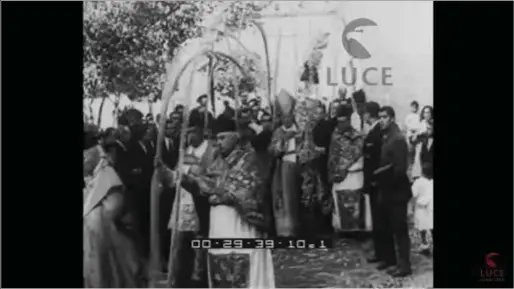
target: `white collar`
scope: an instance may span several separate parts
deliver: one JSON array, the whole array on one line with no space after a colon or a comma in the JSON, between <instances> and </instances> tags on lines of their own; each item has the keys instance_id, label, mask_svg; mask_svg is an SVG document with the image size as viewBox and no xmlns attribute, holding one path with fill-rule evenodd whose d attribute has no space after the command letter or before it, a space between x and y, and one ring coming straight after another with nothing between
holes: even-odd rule
<instances>
[{"instance_id":1,"label":"white collar","mask_svg":"<svg viewBox=\"0 0 514 289\"><path fill-rule=\"evenodd\" d=\"M370 127L370 130L374 128L379 122L379 119L378 119L372 123Z\"/></svg>"},{"instance_id":2,"label":"white collar","mask_svg":"<svg viewBox=\"0 0 514 289\"><path fill-rule=\"evenodd\" d=\"M127 149L125 145L119 140L116 140L117 143L121 146L124 151L127 151Z\"/></svg>"},{"instance_id":3,"label":"white collar","mask_svg":"<svg viewBox=\"0 0 514 289\"><path fill-rule=\"evenodd\" d=\"M198 156L199 155L203 155L207 148L208 142L209 141L205 140L197 147L196 148L190 145L188 151L189 153L194 154Z\"/></svg>"}]
</instances>

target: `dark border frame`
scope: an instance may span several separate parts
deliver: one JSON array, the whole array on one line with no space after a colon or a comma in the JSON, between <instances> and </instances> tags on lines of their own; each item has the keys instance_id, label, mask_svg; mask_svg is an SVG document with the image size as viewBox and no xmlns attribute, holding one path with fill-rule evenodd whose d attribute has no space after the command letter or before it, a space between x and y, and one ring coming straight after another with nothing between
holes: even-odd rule
<instances>
[{"instance_id":1,"label":"dark border frame","mask_svg":"<svg viewBox=\"0 0 514 289\"><path fill-rule=\"evenodd\" d=\"M434 54L435 63L434 76L436 139L435 168L435 226L434 286L440 288L461 288L512 287L513 225L512 205L513 201L512 167L513 153L513 124L512 115L513 101L512 74L513 54L512 39L513 35L512 2L434 2L435 20L434 37L435 41ZM486 270L485 255L492 252L499 253L497 269L503 269L505 273L504 282L489 283L480 281L481 270Z\"/></svg>"},{"instance_id":2,"label":"dark border frame","mask_svg":"<svg viewBox=\"0 0 514 289\"><path fill-rule=\"evenodd\" d=\"M2 121L3 125L2 228L2 287L19 288L83 288L82 273L82 177L81 170L83 158L82 149L82 133L83 127L82 112L82 2L2 2Z\"/></svg>"},{"instance_id":3,"label":"dark border frame","mask_svg":"<svg viewBox=\"0 0 514 289\"><path fill-rule=\"evenodd\" d=\"M82 288L82 185L80 169L82 165L82 77L82 2L3 2L2 7L2 47L3 73L2 78L3 162L2 287L19 288ZM513 55L512 2L435 2L435 59L434 78L436 111L436 166L434 286L441 288L512 287L513 226L512 159ZM499 252L498 269L505 270L505 281L498 283L480 282L480 270L487 269L484 259L489 252ZM16 111L13 107L22 107L22 113Z\"/></svg>"}]
</instances>

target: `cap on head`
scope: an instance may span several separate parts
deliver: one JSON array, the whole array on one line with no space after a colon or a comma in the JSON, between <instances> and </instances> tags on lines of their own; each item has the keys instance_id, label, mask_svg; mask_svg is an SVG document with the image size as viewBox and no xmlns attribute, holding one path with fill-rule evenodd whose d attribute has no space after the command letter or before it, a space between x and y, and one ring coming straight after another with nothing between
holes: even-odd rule
<instances>
[{"instance_id":1,"label":"cap on head","mask_svg":"<svg viewBox=\"0 0 514 289\"><path fill-rule=\"evenodd\" d=\"M353 110L352 106L348 105L342 105L338 107L336 113L336 118L339 120L350 118L353 112Z\"/></svg>"},{"instance_id":2,"label":"cap on head","mask_svg":"<svg viewBox=\"0 0 514 289\"><path fill-rule=\"evenodd\" d=\"M197 102L200 103L205 100L207 100L207 95L205 94L200 95L197 99Z\"/></svg>"},{"instance_id":3,"label":"cap on head","mask_svg":"<svg viewBox=\"0 0 514 289\"><path fill-rule=\"evenodd\" d=\"M369 113L372 117L378 117L378 114L380 110L380 105L376 102L370 101L365 104L365 112Z\"/></svg>"},{"instance_id":4,"label":"cap on head","mask_svg":"<svg viewBox=\"0 0 514 289\"><path fill-rule=\"evenodd\" d=\"M352 96L356 103L365 103L366 101L366 97L365 92L361 89L359 90L354 92Z\"/></svg>"},{"instance_id":5,"label":"cap on head","mask_svg":"<svg viewBox=\"0 0 514 289\"><path fill-rule=\"evenodd\" d=\"M214 134L217 134L227 132L236 132L237 130L237 126L235 120L227 116L222 114L216 119L214 124L213 126L213 130Z\"/></svg>"}]
</instances>

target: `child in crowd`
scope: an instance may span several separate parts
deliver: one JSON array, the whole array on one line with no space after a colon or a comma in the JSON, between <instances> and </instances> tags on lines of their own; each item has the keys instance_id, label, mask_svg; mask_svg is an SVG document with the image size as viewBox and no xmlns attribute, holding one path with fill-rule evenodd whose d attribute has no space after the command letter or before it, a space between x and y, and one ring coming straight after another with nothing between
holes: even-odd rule
<instances>
[{"instance_id":1,"label":"child in crowd","mask_svg":"<svg viewBox=\"0 0 514 289\"><path fill-rule=\"evenodd\" d=\"M412 187L414 206L414 224L416 229L420 232L421 238L421 253L426 255L430 253L430 245L428 241L429 233L432 237L433 227L433 169L431 164L427 163L423 165L422 172L422 176L415 181Z\"/></svg>"}]
</instances>

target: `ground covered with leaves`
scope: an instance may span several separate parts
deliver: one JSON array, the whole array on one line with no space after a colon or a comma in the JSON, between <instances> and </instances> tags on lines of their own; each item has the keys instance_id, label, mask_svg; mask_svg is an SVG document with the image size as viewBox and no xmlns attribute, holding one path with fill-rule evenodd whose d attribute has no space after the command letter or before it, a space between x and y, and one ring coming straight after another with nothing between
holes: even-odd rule
<instances>
[{"instance_id":1,"label":"ground covered with leaves","mask_svg":"<svg viewBox=\"0 0 514 289\"><path fill-rule=\"evenodd\" d=\"M369 264L365 261L370 251L371 242L352 239L340 239L335 241L334 248L325 250L277 250L273 251L277 288L397 288L401 287L428 288L433 287L433 280L432 259L415 252L417 246L413 246L413 251L411 258L414 273L411 277L403 278L392 278L384 272L376 269L374 264Z\"/></svg>"}]
</instances>

